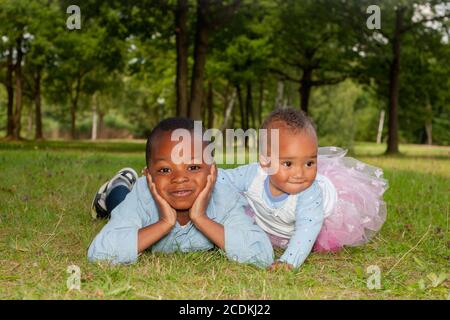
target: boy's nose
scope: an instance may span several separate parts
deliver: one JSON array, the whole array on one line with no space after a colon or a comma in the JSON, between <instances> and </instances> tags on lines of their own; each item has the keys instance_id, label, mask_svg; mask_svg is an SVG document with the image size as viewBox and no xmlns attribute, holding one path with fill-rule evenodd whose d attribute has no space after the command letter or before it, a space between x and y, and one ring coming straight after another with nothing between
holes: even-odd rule
<instances>
[{"instance_id":1,"label":"boy's nose","mask_svg":"<svg viewBox=\"0 0 450 320\"><path fill-rule=\"evenodd\" d=\"M188 181L189 180L187 176L182 173L179 173L175 172L175 174L172 179L172 183L184 183Z\"/></svg>"}]
</instances>

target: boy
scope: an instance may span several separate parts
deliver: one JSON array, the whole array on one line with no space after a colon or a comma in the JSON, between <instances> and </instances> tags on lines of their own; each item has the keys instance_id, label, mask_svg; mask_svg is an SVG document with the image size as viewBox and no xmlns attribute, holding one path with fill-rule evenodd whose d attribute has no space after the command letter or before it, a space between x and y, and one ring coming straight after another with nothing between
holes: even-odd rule
<instances>
[{"instance_id":1,"label":"boy","mask_svg":"<svg viewBox=\"0 0 450 320\"><path fill-rule=\"evenodd\" d=\"M89 261L107 260L113 263L131 263L136 261L139 254L149 248L154 252L195 251L211 249L214 245L224 250L228 258L240 262L265 267L273 263L273 250L269 239L265 232L253 223L252 219L245 214L246 200L231 187L221 182L216 183L217 170L215 165L207 165L203 159L192 159L187 163L174 162L173 150L179 142L171 139L172 132L177 129L186 129L193 133L194 121L184 118L169 118L159 123L152 131L147 141L146 154L147 170L144 177L138 178L133 170L122 170L113 181L103 186L94 200L94 207L103 209L97 210L100 214L111 213L111 219L94 239L88 251ZM192 137L192 145L196 139L201 137Z\"/></svg>"}]
</instances>

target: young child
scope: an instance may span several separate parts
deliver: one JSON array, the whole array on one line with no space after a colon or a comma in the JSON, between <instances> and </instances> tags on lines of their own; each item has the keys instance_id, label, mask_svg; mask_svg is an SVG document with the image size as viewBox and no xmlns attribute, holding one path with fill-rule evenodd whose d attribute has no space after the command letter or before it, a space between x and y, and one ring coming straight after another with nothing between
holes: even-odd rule
<instances>
[{"instance_id":1,"label":"young child","mask_svg":"<svg viewBox=\"0 0 450 320\"><path fill-rule=\"evenodd\" d=\"M152 131L147 141L146 152L147 170L144 177L138 178L134 170L128 168L120 171L111 181L101 187L93 202L95 215L104 216L111 214L111 218L92 242L88 251L89 261L107 260L113 263L131 263L136 261L139 254L149 248L154 252L194 251L211 249L216 246L224 250L228 258L240 262L265 267L273 263L273 251L269 238L263 230L253 223L252 219L245 214L246 200L229 185L216 181L217 174L215 165L207 165L203 159L190 159L189 163L175 163L172 158L172 151L178 142L171 139L172 132L176 129L185 129L193 133L194 121L183 118L170 118L159 123ZM198 138L193 136L192 143Z\"/></svg>"},{"instance_id":2,"label":"young child","mask_svg":"<svg viewBox=\"0 0 450 320\"><path fill-rule=\"evenodd\" d=\"M336 251L346 245L352 246L365 243L380 229L385 220L386 208L381 196L387 188L387 182L381 178L382 171L351 158L345 157L344 150L333 147L318 149L316 133L312 122L303 112L290 108L275 110L264 122L261 129L268 129L268 138L274 129L279 130L279 145L278 158L271 157L270 147L266 156L260 154L260 162L225 170L219 169L218 181L227 182L233 185L245 195L252 209L247 212L263 230L267 232L274 246L286 248L280 259L271 266L271 269L299 267L308 256L313 247L318 251ZM271 161L278 161L278 170L269 175L266 170L272 165Z\"/></svg>"}]
</instances>

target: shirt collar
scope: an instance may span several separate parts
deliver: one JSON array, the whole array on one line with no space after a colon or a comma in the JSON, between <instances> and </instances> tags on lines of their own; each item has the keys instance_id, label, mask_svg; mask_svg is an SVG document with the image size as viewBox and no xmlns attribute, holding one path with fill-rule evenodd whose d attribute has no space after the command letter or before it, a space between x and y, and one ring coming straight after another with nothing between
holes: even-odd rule
<instances>
[{"instance_id":1,"label":"shirt collar","mask_svg":"<svg viewBox=\"0 0 450 320\"><path fill-rule=\"evenodd\" d=\"M288 198L289 194L288 193L284 193L278 196L274 196L270 190L270 178L271 177L267 176L264 182L264 189L266 194L268 198L271 202L281 202Z\"/></svg>"}]
</instances>

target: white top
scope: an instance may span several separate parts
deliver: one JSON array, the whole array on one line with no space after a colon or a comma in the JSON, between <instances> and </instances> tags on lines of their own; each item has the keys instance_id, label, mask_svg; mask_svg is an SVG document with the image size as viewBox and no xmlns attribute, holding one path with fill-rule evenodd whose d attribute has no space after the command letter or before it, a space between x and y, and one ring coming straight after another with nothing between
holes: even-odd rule
<instances>
[{"instance_id":1,"label":"white top","mask_svg":"<svg viewBox=\"0 0 450 320\"><path fill-rule=\"evenodd\" d=\"M244 194L255 213L255 219L258 225L265 231L271 234L284 238L290 238L293 234L295 229L295 225L297 201L297 195L290 195L284 200L283 205L277 208L272 207L263 199L264 189L264 183L267 177L267 173L260 167L259 167L255 176L248 189ZM317 174L316 180L322 191L323 202L324 218L328 217L332 212L337 201L337 193L335 188L331 181L323 175Z\"/></svg>"}]
</instances>

